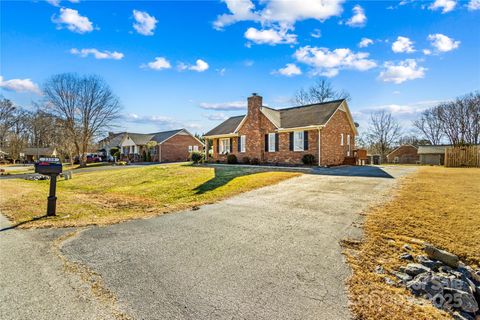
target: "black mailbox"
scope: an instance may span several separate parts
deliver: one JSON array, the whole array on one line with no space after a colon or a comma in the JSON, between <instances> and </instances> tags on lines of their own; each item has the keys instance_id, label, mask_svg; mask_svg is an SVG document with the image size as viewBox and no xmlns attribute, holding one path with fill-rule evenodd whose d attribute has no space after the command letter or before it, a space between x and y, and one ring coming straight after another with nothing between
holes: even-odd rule
<instances>
[{"instance_id":1,"label":"black mailbox","mask_svg":"<svg viewBox=\"0 0 480 320\"><path fill-rule=\"evenodd\" d=\"M58 175L63 172L62 171L62 166L61 161L57 158L40 158L38 162L35 163L35 173L37 173L47 175Z\"/></svg>"},{"instance_id":2,"label":"black mailbox","mask_svg":"<svg viewBox=\"0 0 480 320\"><path fill-rule=\"evenodd\" d=\"M35 173L37 173L50 176L50 188L48 200L47 205L47 216L56 216L56 199L57 201L56 192L56 185L57 177L62 171L62 164L59 158L40 158L38 162L35 163Z\"/></svg>"}]
</instances>

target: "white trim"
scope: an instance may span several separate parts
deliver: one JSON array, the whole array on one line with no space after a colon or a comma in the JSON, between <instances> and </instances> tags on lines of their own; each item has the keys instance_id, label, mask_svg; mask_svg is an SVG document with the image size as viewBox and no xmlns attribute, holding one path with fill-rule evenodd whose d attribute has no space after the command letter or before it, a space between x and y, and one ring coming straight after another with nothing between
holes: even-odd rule
<instances>
[{"instance_id":1,"label":"white trim","mask_svg":"<svg viewBox=\"0 0 480 320\"><path fill-rule=\"evenodd\" d=\"M318 132L318 166L321 166L321 130L319 127Z\"/></svg>"},{"instance_id":2,"label":"white trim","mask_svg":"<svg viewBox=\"0 0 480 320\"><path fill-rule=\"evenodd\" d=\"M275 110L275 109L262 106L260 109L261 113L277 128L279 128L279 126L273 121L272 120L264 111L263 113L263 108L267 108L271 110L273 110L277 112L281 112L279 110Z\"/></svg>"},{"instance_id":3,"label":"white trim","mask_svg":"<svg viewBox=\"0 0 480 320\"><path fill-rule=\"evenodd\" d=\"M268 152L275 152L276 150L276 133L268 133ZM270 137L273 137L273 146L271 142L272 138Z\"/></svg>"},{"instance_id":4,"label":"white trim","mask_svg":"<svg viewBox=\"0 0 480 320\"><path fill-rule=\"evenodd\" d=\"M246 135L241 135L240 138L240 153L245 153L246 151Z\"/></svg>"},{"instance_id":5,"label":"white trim","mask_svg":"<svg viewBox=\"0 0 480 320\"><path fill-rule=\"evenodd\" d=\"M320 129L324 127L324 125L313 125L311 126L300 127L284 128L280 128L275 131L280 132L284 132L299 131L304 130L302 131L307 131L311 130Z\"/></svg>"},{"instance_id":6,"label":"white trim","mask_svg":"<svg viewBox=\"0 0 480 320\"><path fill-rule=\"evenodd\" d=\"M293 151L296 152L301 152L305 151L304 145L305 143L305 136L304 131L302 131L296 130L298 131L294 131L293 138ZM296 143L295 145L296 135L297 133L301 133L301 148L296 149Z\"/></svg>"},{"instance_id":7,"label":"white trim","mask_svg":"<svg viewBox=\"0 0 480 320\"><path fill-rule=\"evenodd\" d=\"M335 111L325 123L325 125L324 125L325 127L337 112L339 110L346 113L348 119L355 135L357 136L358 135L358 131L353 120L350 110L346 101L344 100L337 108ZM344 108L344 110L341 109L342 105Z\"/></svg>"},{"instance_id":8,"label":"white trim","mask_svg":"<svg viewBox=\"0 0 480 320\"><path fill-rule=\"evenodd\" d=\"M234 131L233 133L237 133L238 131L246 120L247 116L246 114L243 119L241 121L237 127Z\"/></svg>"},{"instance_id":9,"label":"white trim","mask_svg":"<svg viewBox=\"0 0 480 320\"><path fill-rule=\"evenodd\" d=\"M206 138L211 139L222 138L233 137L237 137L240 135L236 133L231 133L229 134L213 135L207 136L203 136Z\"/></svg>"},{"instance_id":10,"label":"white trim","mask_svg":"<svg viewBox=\"0 0 480 320\"><path fill-rule=\"evenodd\" d=\"M344 146L344 135L342 132L340 135L340 146Z\"/></svg>"}]
</instances>

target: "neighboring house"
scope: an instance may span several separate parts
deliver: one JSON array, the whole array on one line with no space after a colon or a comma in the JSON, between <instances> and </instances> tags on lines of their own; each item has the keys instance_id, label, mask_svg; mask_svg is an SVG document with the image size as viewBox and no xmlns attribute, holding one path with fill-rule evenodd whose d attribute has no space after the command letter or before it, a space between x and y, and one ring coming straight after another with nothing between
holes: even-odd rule
<instances>
[{"instance_id":1,"label":"neighboring house","mask_svg":"<svg viewBox=\"0 0 480 320\"><path fill-rule=\"evenodd\" d=\"M105 138L99 141L99 148L102 152L103 154L102 156L111 161L113 158L110 153L111 148L116 148L120 149L120 145L122 141L126 134L126 132L117 133L109 132L108 136Z\"/></svg>"},{"instance_id":2,"label":"neighboring house","mask_svg":"<svg viewBox=\"0 0 480 320\"><path fill-rule=\"evenodd\" d=\"M387 160L388 163L409 164L415 164L419 161L418 148L412 145L408 144L404 145L403 145L396 148L386 156Z\"/></svg>"},{"instance_id":3,"label":"neighboring house","mask_svg":"<svg viewBox=\"0 0 480 320\"><path fill-rule=\"evenodd\" d=\"M273 109L262 105L262 96L254 94L248 98L248 110L246 115L229 118L219 125L205 134L205 138L213 141L213 161L226 161L227 154L234 154L240 162L246 157L257 160L262 163L297 164L302 164L302 157L306 154L313 154L318 165L338 165L344 163L345 158L353 156L354 144L357 131L346 101L340 100L282 109Z\"/></svg>"},{"instance_id":4,"label":"neighboring house","mask_svg":"<svg viewBox=\"0 0 480 320\"><path fill-rule=\"evenodd\" d=\"M437 146L419 146L418 148L418 152L420 159L420 164L439 165L444 165L445 155L445 151L447 147L451 147L451 145L439 145Z\"/></svg>"},{"instance_id":5,"label":"neighboring house","mask_svg":"<svg viewBox=\"0 0 480 320\"><path fill-rule=\"evenodd\" d=\"M42 147L38 148L34 147L29 147L31 148L24 148L20 154L24 161L29 163L33 162L41 157L55 157L57 156L57 152L55 148Z\"/></svg>"},{"instance_id":6,"label":"neighboring house","mask_svg":"<svg viewBox=\"0 0 480 320\"><path fill-rule=\"evenodd\" d=\"M203 152L204 144L193 135L185 129L173 130L148 134L132 133L125 133L122 140L119 145L122 159L132 161L144 161L144 154L150 152L151 161L156 162L167 162L186 161L189 157L191 152ZM146 144L152 141L156 143L153 148L149 149Z\"/></svg>"}]
</instances>

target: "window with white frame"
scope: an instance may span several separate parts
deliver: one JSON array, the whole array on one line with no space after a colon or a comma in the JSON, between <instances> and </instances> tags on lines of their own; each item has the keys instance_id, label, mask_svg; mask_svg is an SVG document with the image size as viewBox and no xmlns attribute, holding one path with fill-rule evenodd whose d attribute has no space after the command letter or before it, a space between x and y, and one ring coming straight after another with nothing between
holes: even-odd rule
<instances>
[{"instance_id":1,"label":"window with white frame","mask_svg":"<svg viewBox=\"0 0 480 320\"><path fill-rule=\"evenodd\" d=\"M342 133L340 137L341 138L340 141L340 145L343 146L344 146L344 134Z\"/></svg>"},{"instance_id":2,"label":"window with white frame","mask_svg":"<svg viewBox=\"0 0 480 320\"><path fill-rule=\"evenodd\" d=\"M347 145L350 146L351 142L351 137L349 133L347 136Z\"/></svg>"},{"instance_id":3,"label":"window with white frame","mask_svg":"<svg viewBox=\"0 0 480 320\"><path fill-rule=\"evenodd\" d=\"M230 139L228 138L224 138L219 140L219 153L222 154L226 154L230 152Z\"/></svg>"},{"instance_id":4,"label":"window with white frame","mask_svg":"<svg viewBox=\"0 0 480 320\"><path fill-rule=\"evenodd\" d=\"M275 133L269 133L268 136L268 152L275 152L276 142L276 137Z\"/></svg>"},{"instance_id":5,"label":"window with white frame","mask_svg":"<svg viewBox=\"0 0 480 320\"><path fill-rule=\"evenodd\" d=\"M246 136L244 135L243 134L240 138L240 152L246 152Z\"/></svg>"},{"instance_id":6,"label":"window with white frame","mask_svg":"<svg viewBox=\"0 0 480 320\"><path fill-rule=\"evenodd\" d=\"M196 152L200 151L199 150L199 149L198 145L194 145L193 147L193 151Z\"/></svg>"},{"instance_id":7,"label":"window with white frame","mask_svg":"<svg viewBox=\"0 0 480 320\"><path fill-rule=\"evenodd\" d=\"M192 146L188 146L188 151L191 152L193 151L193 147Z\"/></svg>"},{"instance_id":8,"label":"window with white frame","mask_svg":"<svg viewBox=\"0 0 480 320\"><path fill-rule=\"evenodd\" d=\"M304 151L304 132L302 131L295 131L294 134L294 151Z\"/></svg>"}]
</instances>

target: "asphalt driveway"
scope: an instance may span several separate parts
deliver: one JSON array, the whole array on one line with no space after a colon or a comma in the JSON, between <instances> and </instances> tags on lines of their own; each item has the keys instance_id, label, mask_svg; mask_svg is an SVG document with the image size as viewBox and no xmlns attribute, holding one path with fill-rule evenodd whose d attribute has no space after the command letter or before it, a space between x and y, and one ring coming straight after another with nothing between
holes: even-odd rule
<instances>
[{"instance_id":1,"label":"asphalt driveway","mask_svg":"<svg viewBox=\"0 0 480 320\"><path fill-rule=\"evenodd\" d=\"M341 253L340 240L347 237L358 237L360 233L356 226L361 220L360 212L374 202L385 199L398 177L414 171L414 167L388 167L381 169L387 175L372 177L356 176L352 174L326 175L304 175L276 185L249 192L216 204L204 206L198 210L166 215L151 219L132 221L107 227L91 227L63 244L62 252L69 260L84 264L102 276L105 286L115 294L122 311L138 319L350 319L344 283L350 272Z\"/></svg>"}]
</instances>

